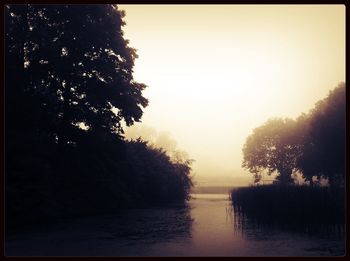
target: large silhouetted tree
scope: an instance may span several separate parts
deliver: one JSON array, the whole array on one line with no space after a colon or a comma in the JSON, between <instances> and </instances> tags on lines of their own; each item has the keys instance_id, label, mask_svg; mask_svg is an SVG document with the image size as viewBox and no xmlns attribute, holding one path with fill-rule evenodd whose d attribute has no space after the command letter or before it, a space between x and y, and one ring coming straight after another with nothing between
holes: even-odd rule
<instances>
[{"instance_id":1,"label":"large silhouetted tree","mask_svg":"<svg viewBox=\"0 0 350 261\"><path fill-rule=\"evenodd\" d=\"M7 226L18 226L61 218L117 211L121 209L143 205L166 204L172 202L183 202L188 197L191 184L190 161L171 160L164 150L152 147L142 141L128 141L123 138L122 120L129 126L139 120L148 102L141 94L146 85L136 82L133 78L134 61L137 56L135 51L124 38L122 29L124 13L115 5L6 5L5 10L5 165L6 220Z\"/></svg>"},{"instance_id":2,"label":"large silhouetted tree","mask_svg":"<svg viewBox=\"0 0 350 261\"><path fill-rule=\"evenodd\" d=\"M261 126L253 130L253 132L247 139L243 149L243 153L244 157L242 166L254 174L255 182L257 182L261 179L261 175L265 170L269 176L270 175L275 172L277 172L277 179L280 184L288 184L292 182L291 175L295 167L295 163L297 158L300 153L300 129L296 121L289 119L274 118L269 120Z\"/></svg>"},{"instance_id":3,"label":"large silhouetted tree","mask_svg":"<svg viewBox=\"0 0 350 261\"><path fill-rule=\"evenodd\" d=\"M9 129L29 128L36 131L48 133L54 139L62 144L71 143L75 141L81 126L91 132L98 132L122 134L121 120L124 119L127 125L132 125L134 121L138 121L142 115L142 107L146 106L148 101L141 94L146 85L135 82L133 78L133 72L134 60L137 56L135 50L128 46L128 41L124 39L122 30L124 13L114 5L8 5L5 12L6 32L5 52L6 70L6 111L7 125Z\"/></svg>"},{"instance_id":4,"label":"large silhouetted tree","mask_svg":"<svg viewBox=\"0 0 350 261\"><path fill-rule=\"evenodd\" d=\"M308 116L308 130L302 142L303 146L302 148L303 152L297 162L297 165L307 179L311 180L313 176L328 178L331 185L344 185L345 165L345 159L346 155L345 151L346 141L346 124L345 111L346 107L345 84L342 83L336 88L328 93L330 94L324 99L319 101L311 111Z\"/></svg>"}]
</instances>

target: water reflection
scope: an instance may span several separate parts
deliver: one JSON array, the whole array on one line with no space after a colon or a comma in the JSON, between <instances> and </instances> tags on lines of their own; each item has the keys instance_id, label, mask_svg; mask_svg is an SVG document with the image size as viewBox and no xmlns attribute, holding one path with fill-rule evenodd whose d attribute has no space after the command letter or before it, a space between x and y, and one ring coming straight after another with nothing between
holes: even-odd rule
<instances>
[{"instance_id":1,"label":"water reflection","mask_svg":"<svg viewBox=\"0 0 350 261\"><path fill-rule=\"evenodd\" d=\"M262 231L263 233L280 230L285 231L291 233L306 234L310 236L315 236L343 238L345 237L345 224L336 222L328 222L326 223L321 221L319 222L315 219L311 224L307 219L303 220L283 220L276 218L265 218L269 215L265 215L262 219L258 216L254 216L249 213L245 213L241 208L237 207L233 207L232 210L234 218L233 219L234 229L244 234L245 231Z\"/></svg>"},{"instance_id":2,"label":"water reflection","mask_svg":"<svg viewBox=\"0 0 350 261\"><path fill-rule=\"evenodd\" d=\"M28 229L18 234L8 234L6 237L6 255L13 256L112 256L135 256L152 255L152 247L161 244L169 242L186 242L191 236L191 227L193 221L190 214L190 207L186 206L177 206L169 208L128 210L116 215L112 215L79 219Z\"/></svg>"},{"instance_id":3,"label":"water reflection","mask_svg":"<svg viewBox=\"0 0 350 261\"><path fill-rule=\"evenodd\" d=\"M191 225L193 220L190 215L190 208L187 206L163 209L142 209L132 210L117 216L111 217L111 222L106 222L107 225L103 229L108 232L112 238L121 238L124 240L136 240L140 243L154 243L167 241L176 238L182 237L186 238L191 237Z\"/></svg>"},{"instance_id":4,"label":"water reflection","mask_svg":"<svg viewBox=\"0 0 350 261\"><path fill-rule=\"evenodd\" d=\"M129 210L119 214L101 217L82 218L40 228L36 228L31 231L24 231L20 234L14 234L6 236L5 255L28 256L320 256L325 255L338 256L344 254L345 245L344 234L344 226L321 226L318 234L301 226L296 228L274 222L266 222L234 208L227 194L195 194L187 207L175 207L163 209L141 209Z\"/></svg>"}]
</instances>

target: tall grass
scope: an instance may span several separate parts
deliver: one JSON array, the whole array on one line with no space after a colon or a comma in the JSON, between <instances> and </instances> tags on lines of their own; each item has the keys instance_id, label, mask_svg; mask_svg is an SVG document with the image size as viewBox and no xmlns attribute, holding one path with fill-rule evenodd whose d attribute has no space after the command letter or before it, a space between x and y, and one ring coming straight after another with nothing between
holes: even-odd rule
<instances>
[{"instance_id":1,"label":"tall grass","mask_svg":"<svg viewBox=\"0 0 350 261\"><path fill-rule=\"evenodd\" d=\"M327 187L291 186L265 185L261 186L237 188L231 191L231 198L236 217L241 220L248 219L252 222L259 224L283 226L298 228L323 227L330 225L340 225L345 223L345 195L344 190Z\"/></svg>"}]
</instances>

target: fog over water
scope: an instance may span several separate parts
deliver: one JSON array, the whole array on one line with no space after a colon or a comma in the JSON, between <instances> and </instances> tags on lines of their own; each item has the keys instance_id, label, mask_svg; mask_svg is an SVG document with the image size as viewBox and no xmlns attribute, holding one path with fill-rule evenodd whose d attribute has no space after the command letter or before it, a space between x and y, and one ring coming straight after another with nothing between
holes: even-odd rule
<instances>
[{"instance_id":1,"label":"fog over water","mask_svg":"<svg viewBox=\"0 0 350 261\"><path fill-rule=\"evenodd\" d=\"M345 5L49 5L5 5L5 84L6 104L5 225L5 256L93 256L97 257L154 256L339 256L345 255L346 183L346 159Z\"/></svg>"},{"instance_id":2,"label":"fog over water","mask_svg":"<svg viewBox=\"0 0 350 261\"><path fill-rule=\"evenodd\" d=\"M275 5L247 6L241 5L120 5L120 8L126 11L124 32L131 45L136 48L139 57L135 62L134 75L136 80L149 85L144 93L150 102L143 115L141 125L143 129L152 128L160 133L167 132L177 143L178 148L187 152L195 161L193 166L197 179L208 176L235 176L233 181L223 178L222 183L247 184L251 181L249 174L241 168L242 158L242 146L253 128L257 127L271 117L286 117L295 118L303 112L307 113L313 107L315 102L325 97L329 91L345 80L345 7L341 5Z\"/></svg>"}]
</instances>

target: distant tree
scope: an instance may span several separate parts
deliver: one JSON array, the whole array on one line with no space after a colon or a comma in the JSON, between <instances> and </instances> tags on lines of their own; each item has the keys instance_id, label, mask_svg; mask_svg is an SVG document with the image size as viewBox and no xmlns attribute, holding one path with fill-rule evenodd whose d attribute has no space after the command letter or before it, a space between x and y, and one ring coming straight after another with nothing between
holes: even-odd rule
<instances>
[{"instance_id":1,"label":"distant tree","mask_svg":"<svg viewBox=\"0 0 350 261\"><path fill-rule=\"evenodd\" d=\"M139 121L142 115L142 107L147 106L148 101L141 94L146 85L134 81L132 73L136 54L135 49L128 46L128 41L124 39L122 28L124 12L119 10L117 5L107 5L7 5L5 9L5 30L6 106L7 129L16 129L27 128L32 131L48 133L52 138L63 144L74 142L82 127L89 132L101 132L122 134L121 120L124 119L128 126L132 125L134 121Z\"/></svg>"},{"instance_id":2,"label":"distant tree","mask_svg":"<svg viewBox=\"0 0 350 261\"><path fill-rule=\"evenodd\" d=\"M243 149L243 157L244 155L242 166L254 174L255 183L256 182L260 181L263 172L267 171L268 176L277 171L277 181L281 184L288 184L293 182L291 175L295 167L296 160L300 153L300 130L298 122L287 118L287 119L274 118L269 120L260 127L254 129L252 134L247 139Z\"/></svg>"},{"instance_id":3,"label":"distant tree","mask_svg":"<svg viewBox=\"0 0 350 261\"><path fill-rule=\"evenodd\" d=\"M308 126L306 134L303 139L302 146L302 153L297 162L297 166L302 172L305 177L310 180L315 176L318 178L327 178L331 185L344 185L345 165L346 155L345 151L346 143L346 115L345 111L346 107L345 84L341 83L334 90L330 91L328 96L324 99L316 103L315 107L311 110L308 116Z\"/></svg>"}]
</instances>

